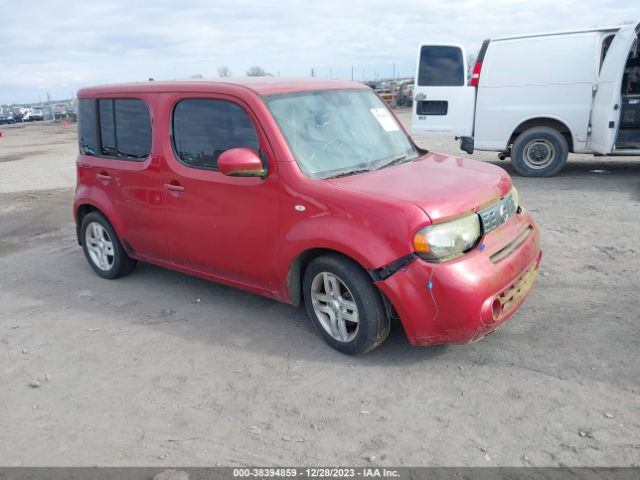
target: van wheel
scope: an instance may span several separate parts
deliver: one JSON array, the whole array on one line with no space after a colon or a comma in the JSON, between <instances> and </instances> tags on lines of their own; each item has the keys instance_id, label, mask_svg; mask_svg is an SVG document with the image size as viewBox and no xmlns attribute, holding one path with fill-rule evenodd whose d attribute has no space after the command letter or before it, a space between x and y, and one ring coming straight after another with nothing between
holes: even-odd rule
<instances>
[{"instance_id":1,"label":"van wheel","mask_svg":"<svg viewBox=\"0 0 640 480\"><path fill-rule=\"evenodd\" d=\"M306 309L316 329L329 345L344 354L355 355L370 351L382 344L389 334L390 321L380 295L367 273L355 262L337 255L328 255L315 258L305 270L303 281L303 290Z\"/></svg>"},{"instance_id":2,"label":"van wheel","mask_svg":"<svg viewBox=\"0 0 640 480\"><path fill-rule=\"evenodd\" d=\"M114 279L129 274L135 267L137 262L126 254L119 241L112 226L102 214L94 211L86 215L81 222L81 230L83 251L90 265L93 269L100 277L108 279Z\"/></svg>"},{"instance_id":3,"label":"van wheel","mask_svg":"<svg viewBox=\"0 0 640 480\"><path fill-rule=\"evenodd\" d=\"M536 127L527 130L518 136L513 145L511 155L513 168L521 175L527 177L546 177L555 175L564 167L568 156L568 146L566 138L554 128L546 127Z\"/></svg>"}]
</instances>

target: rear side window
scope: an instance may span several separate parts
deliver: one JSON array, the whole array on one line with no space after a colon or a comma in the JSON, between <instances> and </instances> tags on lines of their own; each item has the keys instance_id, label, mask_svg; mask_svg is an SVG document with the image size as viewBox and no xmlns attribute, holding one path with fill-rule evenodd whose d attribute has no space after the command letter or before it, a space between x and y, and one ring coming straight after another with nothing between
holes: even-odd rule
<instances>
[{"instance_id":1,"label":"rear side window","mask_svg":"<svg viewBox=\"0 0 640 480\"><path fill-rule=\"evenodd\" d=\"M453 46L421 46L418 80L419 86L463 86L465 83L464 63L461 49Z\"/></svg>"},{"instance_id":2,"label":"rear side window","mask_svg":"<svg viewBox=\"0 0 640 480\"><path fill-rule=\"evenodd\" d=\"M78 116L78 139L81 154L95 156L98 151L97 131L96 110L96 101L92 99L79 99ZM34 114L38 112L33 109Z\"/></svg>"},{"instance_id":3,"label":"rear side window","mask_svg":"<svg viewBox=\"0 0 640 480\"><path fill-rule=\"evenodd\" d=\"M115 102L111 99L103 99L98 101L99 109L99 114L100 134L102 145L102 153L106 155L115 155L117 150L117 146L115 134L115 125L113 103Z\"/></svg>"},{"instance_id":4,"label":"rear side window","mask_svg":"<svg viewBox=\"0 0 640 480\"><path fill-rule=\"evenodd\" d=\"M179 101L174 110L172 121L172 132L174 150L179 159L184 163L191 166L207 169L217 169L217 161L220 154L229 149L243 147L259 152L259 142L256 130L250 118L244 109L234 103L222 100L206 99L186 99Z\"/></svg>"},{"instance_id":5,"label":"rear side window","mask_svg":"<svg viewBox=\"0 0 640 480\"><path fill-rule=\"evenodd\" d=\"M145 103L139 99L99 99L99 118L102 155L128 159L144 159L149 155L151 147L151 123L149 111Z\"/></svg>"}]
</instances>

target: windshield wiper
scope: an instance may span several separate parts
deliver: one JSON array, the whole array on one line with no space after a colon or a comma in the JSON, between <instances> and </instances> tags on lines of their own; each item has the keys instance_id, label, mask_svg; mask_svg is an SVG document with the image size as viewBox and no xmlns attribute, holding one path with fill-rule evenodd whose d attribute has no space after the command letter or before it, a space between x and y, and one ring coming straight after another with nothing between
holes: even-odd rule
<instances>
[{"instance_id":1,"label":"windshield wiper","mask_svg":"<svg viewBox=\"0 0 640 480\"><path fill-rule=\"evenodd\" d=\"M404 154L397 157L391 159L385 162L378 166L377 166L376 170L388 167L396 164L403 163L408 160L408 154ZM411 157L412 160L415 157Z\"/></svg>"},{"instance_id":2,"label":"windshield wiper","mask_svg":"<svg viewBox=\"0 0 640 480\"><path fill-rule=\"evenodd\" d=\"M355 169L353 170L343 171L328 177L325 178L327 179L344 177L348 176L371 171L370 169Z\"/></svg>"}]
</instances>

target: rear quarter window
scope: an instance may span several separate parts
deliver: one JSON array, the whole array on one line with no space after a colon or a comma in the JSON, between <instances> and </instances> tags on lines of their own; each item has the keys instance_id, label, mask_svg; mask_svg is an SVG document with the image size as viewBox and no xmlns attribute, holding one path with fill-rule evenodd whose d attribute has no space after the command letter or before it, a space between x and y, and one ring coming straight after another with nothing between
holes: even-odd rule
<instances>
[{"instance_id":1,"label":"rear quarter window","mask_svg":"<svg viewBox=\"0 0 640 480\"><path fill-rule=\"evenodd\" d=\"M78 118L78 141L81 154L86 155L95 156L98 151L97 124L96 115L96 101L92 99L79 99ZM36 110L32 110L34 114L40 114Z\"/></svg>"}]
</instances>

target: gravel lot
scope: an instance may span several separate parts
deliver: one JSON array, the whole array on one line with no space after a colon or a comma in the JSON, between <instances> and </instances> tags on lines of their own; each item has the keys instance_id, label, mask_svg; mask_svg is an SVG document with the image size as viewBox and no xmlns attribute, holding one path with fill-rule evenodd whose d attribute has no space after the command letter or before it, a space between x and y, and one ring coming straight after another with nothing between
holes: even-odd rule
<instances>
[{"instance_id":1,"label":"gravel lot","mask_svg":"<svg viewBox=\"0 0 640 480\"><path fill-rule=\"evenodd\" d=\"M131 276L117 281L100 280L88 266L76 241L71 209L75 176L75 125L29 124L20 129L0 126L0 274L0 465L293 465L310 464L494 466L545 465L631 466L640 464L640 310L637 303L640 284L640 160L573 156L561 175L548 179L514 178L524 205L533 211L542 231L544 255L539 284L521 310L495 334L469 346L415 348L408 345L399 324L381 349L353 359L329 349L315 333L303 310L142 263ZM418 143L430 149L467 157L451 138L418 139ZM492 153L473 157L494 162L513 172Z\"/></svg>"}]
</instances>

